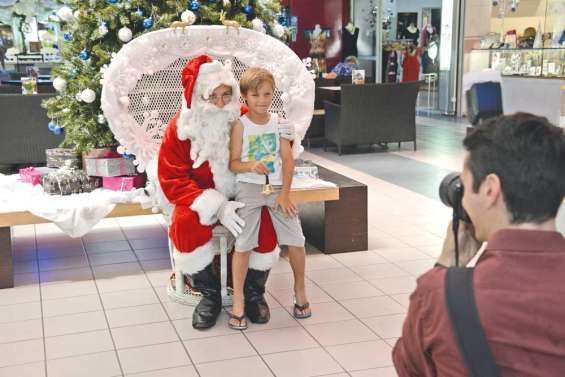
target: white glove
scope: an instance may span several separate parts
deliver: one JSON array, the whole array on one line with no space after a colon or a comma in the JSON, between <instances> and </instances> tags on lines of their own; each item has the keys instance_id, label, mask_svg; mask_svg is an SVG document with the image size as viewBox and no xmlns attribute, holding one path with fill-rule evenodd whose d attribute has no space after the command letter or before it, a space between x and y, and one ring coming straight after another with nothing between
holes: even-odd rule
<instances>
[{"instance_id":1,"label":"white glove","mask_svg":"<svg viewBox=\"0 0 565 377\"><path fill-rule=\"evenodd\" d=\"M279 117L278 128L279 132L279 136L290 141L294 141L296 136L295 129L294 125L287 119L285 119L281 117Z\"/></svg>"},{"instance_id":2,"label":"white glove","mask_svg":"<svg viewBox=\"0 0 565 377\"><path fill-rule=\"evenodd\" d=\"M240 235L245 224L244 220L237 215L236 210L244 207L246 205L244 203L233 201L227 201L218 209L218 218L221 224L224 226L236 237Z\"/></svg>"}]
</instances>

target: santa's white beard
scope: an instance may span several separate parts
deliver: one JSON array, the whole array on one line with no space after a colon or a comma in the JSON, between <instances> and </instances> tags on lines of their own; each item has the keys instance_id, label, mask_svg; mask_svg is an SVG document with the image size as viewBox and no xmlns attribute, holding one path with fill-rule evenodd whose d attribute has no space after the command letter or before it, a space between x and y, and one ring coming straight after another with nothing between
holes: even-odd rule
<instances>
[{"instance_id":1,"label":"santa's white beard","mask_svg":"<svg viewBox=\"0 0 565 377\"><path fill-rule=\"evenodd\" d=\"M202 100L193 101L190 112L184 115L182 120L183 124L188 126L186 131L191 142L191 150L190 157L194 162L192 167L196 168L200 167L205 161L209 162L212 172L216 189L221 192L229 198L234 195L235 176L229 169L229 163L230 153L229 149L231 128L231 123L239 117L240 108L240 104L236 101L231 102L221 109L212 104Z\"/></svg>"}]
</instances>

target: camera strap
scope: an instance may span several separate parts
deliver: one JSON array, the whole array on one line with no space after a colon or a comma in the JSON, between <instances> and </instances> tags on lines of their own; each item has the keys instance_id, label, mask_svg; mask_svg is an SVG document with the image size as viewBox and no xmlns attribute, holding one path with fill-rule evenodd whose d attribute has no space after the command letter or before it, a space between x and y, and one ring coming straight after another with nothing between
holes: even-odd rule
<instances>
[{"instance_id":1,"label":"camera strap","mask_svg":"<svg viewBox=\"0 0 565 377\"><path fill-rule=\"evenodd\" d=\"M473 282L473 268L464 268L452 267L447 270L445 281L445 293L446 303L450 320L458 343L459 349L464 360L470 377L499 377L498 369L488 343L482 326L479 318L474 295Z\"/></svg>"}]
</instances>

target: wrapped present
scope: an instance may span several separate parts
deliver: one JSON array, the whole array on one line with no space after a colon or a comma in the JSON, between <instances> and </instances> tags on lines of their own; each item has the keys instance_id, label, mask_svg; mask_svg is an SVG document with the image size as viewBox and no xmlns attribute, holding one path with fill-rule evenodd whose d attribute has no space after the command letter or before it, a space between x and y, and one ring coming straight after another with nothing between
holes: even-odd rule
<instances>
[{"instance_id":1,"label":"wrapped present","mask_svg":"<svg viewBox=\"0 0 565 377\"><path fill-rule=\"evenodd\" d=\"M54 168L59 168L65 166L66 161L70 161L71 167L76 168L80 168L80 156L74 149L62 148L55 148L53 149L46 149L46 155L47 167Z\"/></svg>"},{"instance_id":2,"label":"wrapped present","mask_svg":"<svg viewBox=\"0 0 565 377\"><path fill-rule=\"evenodd\" d=\"M87 176L85 172L69 166L70 163L65 166L55 171L43 176L42 183L45 193L53 195L67 195L92 191L94 189L100 185L100 178L92 177Z\"/></svg>"},{"instance_id":3,"label":"wrapped present","mask_svg":"<svg viewBox=\"0 0 565 377\"><path fill-rule=\"evenodd\" d=\"M111 177L122 176L130 176L137 175L137 172L132 160L123 158L85 158L86 165L85 168L86 173L91 176Z\"/></svg>"},{"instance_id":4,"label":"wrapped present","mask_svg":"<svg viewBox=\"0 0 565 377\"><path fill-rule=\"evenodd\" d=\"M19 180L23 182L31 183L33 185L37 185L42 183L42 177L47 174L55 170L54 169L45 167L28 167L19 170Z\"/></svg>"},{"instance_id":5,"label":"wrapped present","mask_svg":"<svg viewBox=\"0 0 565 377\"><path fill-rule=\"evenodd\" d=\"M123 156L114 149L112 148L96 148L86 152L82 153L82 164L83 168L86 167L86 159L89 158L119 158Z\"/></svg>"},{"instance_id":6,"label":"wrapped present","mask_svg":"<svg viewBox=\"0 0 565 377\"><path fill-rule=\"evenodd\" d=\"M109 177L103 177L103 186L101 187L108 189L116 191L129 191L133 189L138 188L144 187L145 183L145 175L139 174L141 175L131 176Z\"/></svg>"}]
</instances>

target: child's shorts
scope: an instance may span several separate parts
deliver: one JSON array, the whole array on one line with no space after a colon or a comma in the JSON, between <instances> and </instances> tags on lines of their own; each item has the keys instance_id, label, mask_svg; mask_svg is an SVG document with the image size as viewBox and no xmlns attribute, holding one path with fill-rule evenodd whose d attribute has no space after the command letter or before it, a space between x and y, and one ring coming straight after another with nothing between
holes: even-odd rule
<instances>
[{"instance_id":1,"label":"child's shorts","mask_svg":"<svg viewBox=\"0 0 565 377\"><path fill-rule=\"evenodd\" d=\"M268 195L261 194L262 185L242 182L237 182L236 187L236 201L244 203L246 206L238 210L238 215L245 221L245 225L241 234L236 240L235 247L236 251L243 252L252 250L258 246L258 242L261 212L262 206L267 206L269 210L276 234L279 245L283 245L303 247L305 243L305 238L302 231L299 217L285 217L285 214L279 209L275 209L275 201L278 196L281 186L274 186L275 193Z\"/></svg>"}]
</instances>

